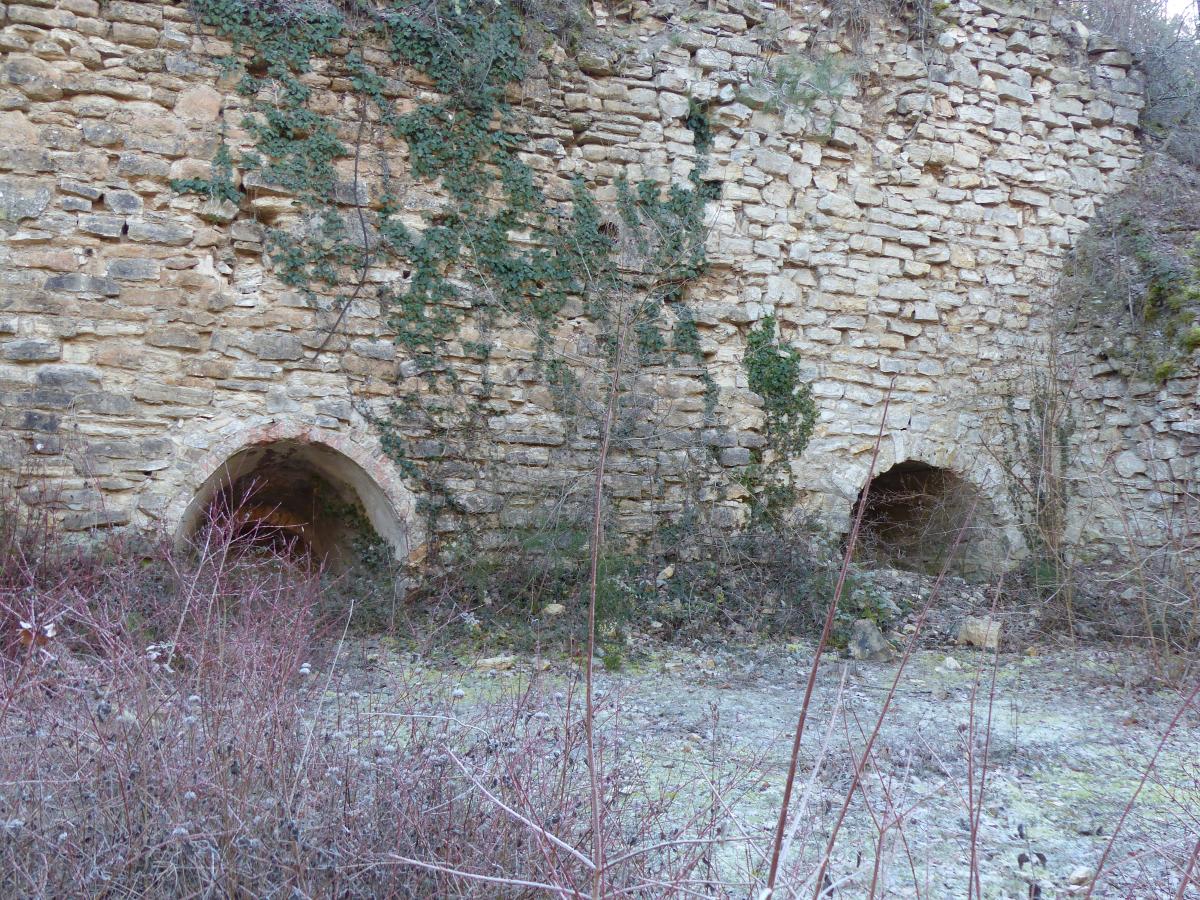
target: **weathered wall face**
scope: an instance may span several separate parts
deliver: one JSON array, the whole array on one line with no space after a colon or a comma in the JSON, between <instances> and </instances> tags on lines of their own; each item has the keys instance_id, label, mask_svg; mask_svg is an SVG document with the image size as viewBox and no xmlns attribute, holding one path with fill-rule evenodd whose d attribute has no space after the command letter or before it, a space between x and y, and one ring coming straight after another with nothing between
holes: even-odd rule
<instances>
[{"instance_id":1,"label":"weathered wall face","mask_svg":"<svg viewBox=\"0 0 1200 900\"><path fill-rule=\"evenodd\" d=\"M808 108L775 109L755 87L752 75L774 47L829 53L817 10L764 17L749 4L723 1L689 16L667 4L638 4L634 24L598 21L599 31L627 50L608 59L585 53L577 67L552 57L521 86L532 164L550 197L569 197L568 178L580 174L608 200L617 174L666 180L685 176L696 159L688 98L707 107L713 141L705 180L720 183L721 197L707 208L709 269L688 292L704 358L647 362L630 381L636 415L617 443L611 470L616 523L630 534L645 534L694 503L724 522L745 517L743 471L764 442L761 399L748 391L743 359L748 331L768 314L805 361L820 415L812 443L792 465L804 506L843 523L864 481L888 386L893 385L879 468L910 459L954 469L1006 510L991 418L1006 407L1002 379L1041 353L1040 307L1048 302L1064 254L1100 203L1136 165L1139 86L1126 53L1096 45L1090 55L1069 26L991 4L954 3L926 53L891 32L862 47L859 76ZM374 479L412 531L395 545L411 549L428 536L415 507L435 480L447 503L433 530L480 535L535 522L566 499L584 496L594 459L597 413L591 406L570 422L536 371L532 333L502 319L487 359L472 353L469 329L446 348L456 385L436 395L383 327L373 288L407 273L373 269L325 353L317 353L337 315L336 297L311 300L281 284L263 249L263 228L290 216L290 199L249 179L241 208L223 210L170 188L171 178L206 177L222 137L237 153L254 149L238 117L246 104L210 59L227 47L176 4L50 0L6 5L1 33L4 82L0 87L0 279L0 429L16 440L6 464L27 451L47 479L15 475L29 502L48 484L69 528L115 525L177 528L196 492L237 450L270 440L307 440L337 448ZM359 162L359 197L377 209L385 164L415 218L438 204L437 187L408 179L403 143L382 135ZM417 397L426 414L405 424L410 471L392 465L364 411L381 412L397 396ZM554 335L561 353L597 361L594 326L568 312ZM318 69L313 104L355 130L357 112ZM348 210L354 210L353 159L340 160ZM716 403L706 402L705 372L717 385Z\"/></svg>"},{"instance_id":2,"label":"weathered wall face","mask_svg":"<svg viewBox=\"0 0 1200 900\"><path fill-rule=\"evenodd\" d=\"M1082 548L1091 560L1112 562L1127 571L1130 555L1150 571L1179 573L1179 566L1194 567L1200 549L1200 373L1195 354L1161 383L1146 377L1130 376L1102 350L1107 336L1095 326L1065 339L1069 365L1063 369L1073 402L1067 437L1073 464L1068 474L1069 507L1068 538Z\"/></svg>"}]
</instances>

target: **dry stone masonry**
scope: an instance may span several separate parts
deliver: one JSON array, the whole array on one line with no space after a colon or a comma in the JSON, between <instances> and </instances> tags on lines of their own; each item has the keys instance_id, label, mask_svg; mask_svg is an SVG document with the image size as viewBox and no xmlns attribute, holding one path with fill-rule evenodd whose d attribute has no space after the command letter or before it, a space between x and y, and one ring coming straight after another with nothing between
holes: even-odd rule
<instances>
[{"instance_id":1,"label":"dry stone masonry","mask_svg":"<svg viewBox=\"0 0 1200 900\"><path fill-rule=\"evenodd\" d=\"M689 118L702 110L712 139L702 179L720 191L706 209L708 267L684 298L700 339L695 358L650 358L627 378L628 428L618 432L610 485L615 525L633 538L694 513L731 526L746 519L748 472L765 449L763 399L749 390L744 362L748 332L774 316L781 342L799 351L819 415L810 445L790 463L801 506L840 530L863 486L890 385L879 470L911 461L949 470L982 492L1014 548L1022 539L1004 480L1002 418L1030 405L1005 385L1043 356L1061 261L1096 210L1138 164L1141 86L1129 55L1064 21L991 1L955 0L920 41L900 27L878 28L855 49L834 39L822 8L740 1L638 2L617 19L596 5L595 37L577 54L550 47L514 95L528 131L524 156L552 200L570 199L570 179L580 175L604 203L616 203L616 177L681 182L700 158ZM443 363L456 376L434 387L388 332L373 289L410 275L376 266L342 318L336 291L313 298L283 284L264 250L264 230L296 216L290 196L234 164L242 204L177 192L171 180L209 177L222 142L237 160L255 148L240 118L248 103L213 59L231 47L180 3L26 0L3 7L0 100L0 386L3 465L24 503L51 503L69 529L123 526L174 533L194 526L202 506L228 478L254 471L266 449L324 448L306 457L325 479L353 490L379 532L403 554L419 558L430 541L469 534L482 547L586 497L600 416L593 404L571 414L538 371L533 331L501 317L482 356L470 323L449 342ZM1128 385L1099 381L1077 441L1088 445L1079 478L1101 478L1145 514L1150 534L1161 511L1159 482L1196 476L1195 383L1178 380L1164 389L1136 387L1138 414L1122 407ZM442 203L437 186L409 176L405 144L372 127L371 151L339 160L343 210L378 211L386 170L415 225ZM577 362L583 382L601 386L604 355L582 309L568 306L554 332L555 352ZM771 62L794 56L824 65L829 87L802 98L782 96ZM352 140L360 112L319 68L308 76L314 109L339 116ZM397 398L410 398L401 422L406 465L390 458L370 417L385 415ZM391 98L410 108L426 87L395 72ZM1088 540L1116 538L1097 515L1075 515Z\"/></svg>"}]
</instances>

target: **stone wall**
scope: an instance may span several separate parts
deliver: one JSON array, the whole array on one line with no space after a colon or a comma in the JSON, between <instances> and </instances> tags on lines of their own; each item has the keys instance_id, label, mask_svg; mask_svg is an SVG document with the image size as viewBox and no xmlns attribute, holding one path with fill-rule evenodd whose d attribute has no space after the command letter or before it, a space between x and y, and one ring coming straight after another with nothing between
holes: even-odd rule
<instances>
[{"instance_id":1,"label":"stone wall","mask_svg":"<svg viewBox=\"0 0 1200 900\"><path fill-rule=\"evenodd\" d=\"M546 51L516 97L529 131L528 158L551 198L569 198L568 179L580 174L604 201L616 201L615 177L680 180L697 160L688 110L705 108L713 143L704 178L722 191L707 210L709 268L685 299L700 332L701 359L648 359L626 379L628 428L620 430L610 470L614 522L629 535L643 535L695 508L722 526L745 520L746 466L764 446L762 400L748 390L743 360L747 332L767 315L777 316L781 339L801 352L820 413L812 442L791 464L803 506L841 528L864 482L890 385L879 469L910 459L954 470L990 498L1014 547L1021 541L1003 480L1001 417L1025 402L1004 385L1045 349L1044 318L1063 257L1101 202L1138 165L1139 82L1128 55L1061 21L992 2L955 1L924 41L910 40L901 26L877 30L854 50L832 40L819 7L785 12L746 0L720 0L701 6L638 2L617 22L597 6L595 39L585 52ZM312 299L282 285L263 249L263 228L291 216L290 198L248 176L241 209L172 191L171 179L206 176L222 139L239 153L253 147L238 118L246 103L211 60L229 47L178 3L78 0L7 3L0 31L4 83L0 85L0 391L6 463L24 501L54 504L71 530L113 525L173 531L194 515L194 499L238 450L284 436L336 447L377 483L408 533L392 543L410 553L435 533L472 535L484 544L585 498L594 461L603 367L593 324L569 308L555 331L555 352L580 364L583 410L567 414L537 370L533 334L519 322L501 319L485 359L468 327L446 350L455 388L434 391L385 330L373 287L403 281L407 272L374 269L323 353L343 293ZM379 132L361 160L342 159L346 209L378 207L384 168L404 184L399 194L416 219L439 204L437 187L407 177L405 145ZM849 74L829 93L800 105L774 102L763 61L800 52ZM368 419L398 397L414 397L425 414L404 420L409 469L393 465ZM315 105L353 131L358 118L333 78L319 70L310 75ZM396 72L397 104L421 91ZM1095 432L1098 440L1125 440L1120 429ZM1156 488L1131 484L1149 504Z\"/></svg>"},{"instance_id":2,"label":"stone wall","mask_svg":"<svg viewBox=\"0 0 1200 900\"><path fill-rule=\"evenodd\" d=\"M1193 566L1200 557L1200 358L1194 351L1184 356L1170 376L1158 382L1151 373L1132 371L1129 361L1113 350L1114 338L1124 336L1122 330L1105 330L1094 322L1061 337L1064 394L1072 399L1067 432L1071 465L1067 473L1070 513L1067 536L1091 561L1111 563L1126 572L1131 557L1150 571L1179 574L1178 565Z\"/></svg>"}]
</instances>

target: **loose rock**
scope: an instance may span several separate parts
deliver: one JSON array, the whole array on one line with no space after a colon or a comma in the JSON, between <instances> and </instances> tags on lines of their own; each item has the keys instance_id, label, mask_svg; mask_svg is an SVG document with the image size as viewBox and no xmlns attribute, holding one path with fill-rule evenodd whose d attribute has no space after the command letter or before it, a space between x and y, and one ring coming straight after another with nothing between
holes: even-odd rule
<instances>
[{"instance_id":1,"label":"loose rock","mask_svg":"<svg viewBox=\"0 0 1200 900\"><path fill-rule=\"evenodd\" d=\"M848 646L849 652L854 659L872 661L889 661L895 657L895 650L888 642L875 624L868 619L859 619L853 624Z\"/></svg>"},{"instance_id":2,"label":"loose rock","mask_svg":"<svg viewBox=\"0 0 1200 900\"><path fill-rule=\"evenodd\" d=\"M957 643L961 645L969 645L991 650L998 649L1000 639L1001 623L989 617L968 617L963 623L959 631Z\"/></svg>"},{"instance_id":3,"label":"loose rock","mask_svg":"<svg viewBox=\"0 0 1200 900\"><path fill-rule=\"evenodd\" d=\"M512 669L516 662L516 657L512 655L501 655L493 657L483 658L476 661L475 668L482 671L500 671Z\"/></svg>"}]
</instances>

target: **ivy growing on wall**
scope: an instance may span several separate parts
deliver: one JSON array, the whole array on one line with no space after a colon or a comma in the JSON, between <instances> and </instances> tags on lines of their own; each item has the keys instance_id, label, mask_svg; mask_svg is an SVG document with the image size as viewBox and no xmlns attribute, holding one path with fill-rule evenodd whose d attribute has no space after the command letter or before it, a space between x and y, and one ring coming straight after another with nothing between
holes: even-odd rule
<instances>
[{"instance_id":1,"label":"ivy growing on wall","mask_svg":"<svg viewBox=\"0 0 1200 900\"><path fill-rule=\"evenodd\" d=\"M748 335L744 362L750 389L763 398L768 437L780 453L795 455L802 453L810 439L816 416L816 409L809 386L802 379L800 354L794 348L780 344L776 335L776 318L770 316L765 318Z\"/></svg>"},{"instance_id":2,"label":"ivy growing on wall","mask_svg":"<svg viewBox=\"0 0 1200 900\"><path fill-rule=\"evenodd\" d=\"M461 310L486 305L527 315L544 324L552 321L566 299L615 276L614 238L603 231L596 204L581 181L574 183L573 203L564 208L549 204L519 154L527 145L505 92L526 75L522 18L509 1L444 0L421 6L404 3L360 8L355 22L332 5L261 0L193 0L199 18L233 43L241 73L238 90L253 101L246 121L259 152L243 156L239 165L293 195L310 217L305 239L275 230L269 238L283 281L300 288L336 287L340 267L352 264L367 242L378 239L377 253L412 273L406 283L383 291L398 342L416 353L431 353L462 317ZM312 90L305 78L318 64L343 66L359 99L375 106L385 127L408 144L411 174L419 180L439 182L449 202L422 228L401 221L401 199L387 192L365 236L344 220L338 205L352 189L338 181L335 160L358 155L339 136L338 120L310 109ZM620 184L620 213L656 275L661 300L679 300L683 285L704 267L701 209L714 192L694 175L689 186L672 185L665 193L654 183ZM369 40L387 48L392 63L431 82L439 97L399 114L387 98L385 79L352 46ZM222 144L211 181L179 182L176 189L210 193L229 167L228 149ZM475 281L469 293L449 273L459 266Z\"/></svg>"},{"instance_id":3,"label":"ivy growing on wall","mask_svg":"<svg viewBox=\"0 0 1200 900\"><path fill-rule=\"evenodd\" d=\"M241 200L242 192L236 185L233 178L234 172L232 155L223 137L211 163L209 179L202 178L172 179L171 184L172 189L180 193L194 193L218 201L228 201L236 204Z\"/></svg>"},{"instance_id":4,"label":"ivy growing on wall","mask_svg":"<svg viewBox=\"0 0 1200 900\"><path fill-rule=\"evenodd\" d=\"M817 411L810 387L803 379L800 354L793 348L778 342L776 317L768 316L747 334L747 348L743 361L749 389L762 398L768 444L767 454L759 451L742 479L751 499L752 515L757 518L773 518L789 508L795 496L789 460L801 455L809 442L816 421Z\"/></svg>"},{"instance_id":5,"label":"ivy growing on wall","mask_svg":"<svg viewBox=\"0 0 1200 900\"><path fill-rule=\"evenodd\" d=\"M568 300L576 298L611 340L614 298L639 297L635 347L643 357L683 354L699 357L695 326L682 303L687 285L705 269L703 208L719 189L701 180L702 158L686 184L617 181L616 222L608 221L582 179L572 182L570 202L550 202L521 154L529 148L520 113L509 101L510 90L527 76L526 21L516 0L440 0L347 5L277 0L192 0L195 14L234 47L220 67L235 78L248 110L241 123L254 140L254 149L235 161L223 142L210 178L177 183L176 189L237 202L234 168L294 197L300 222L268 229L266 245L279 278L311 298L336 296L344 309L364 289L380 301L388 325L415 371L433 383L455 379L453 368L444 363L446 344L471 320L480 338L463 349L485 361L490 349L486 337L496 316L507 314L537 330L537 358L554 396L566 407L578 385L568 367L550 353L552 332ZM390 178L373 203L339 177L337 163L352 159L357 176L370 137L380 128L405 144L411 179L435 185L442 203L417 223ZM386 450L409 474L416 473L403 432L414 416L431 414L403 396L377 421ZM352 89L342 95L359 117L355 128L314 102L318 76L343 79ZM686 121L703 156L711 140L706 112L697 105ZM417 83L420 102L409 108L392 103L396 75ZM403 280L366 286L370 269L405 272ZM348 292L348 271L356 283Z\"/></svg>"}]
</instances>

